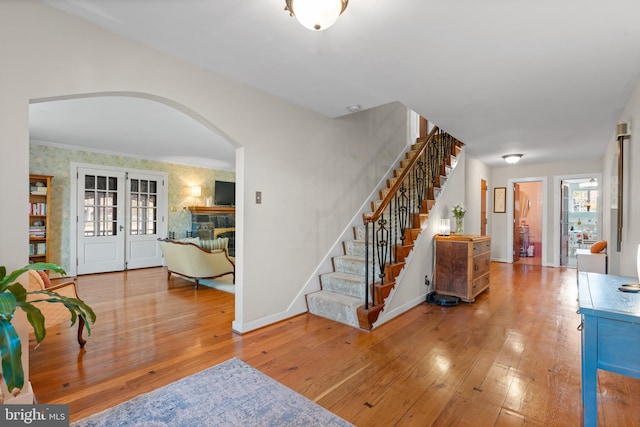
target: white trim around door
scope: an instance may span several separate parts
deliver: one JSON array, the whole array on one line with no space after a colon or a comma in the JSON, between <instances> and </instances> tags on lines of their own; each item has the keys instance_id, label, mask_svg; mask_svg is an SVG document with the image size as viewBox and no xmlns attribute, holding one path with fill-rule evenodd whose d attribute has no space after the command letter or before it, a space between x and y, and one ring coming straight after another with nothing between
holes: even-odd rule
<instances>
[{"instance_id":1,"label":"white trim around door","mask_svg":"<svg viewBox=\"0 0 640 427\"><path fill-rule=\"evenodd\" d=\"M150 171L72 162L70 174L70 260L70 274L88 274L148 267L163 265L162 257L157 244L157 238L166 236L168 212L168 176L166 172Z\"/></svg>"}]
</instances>

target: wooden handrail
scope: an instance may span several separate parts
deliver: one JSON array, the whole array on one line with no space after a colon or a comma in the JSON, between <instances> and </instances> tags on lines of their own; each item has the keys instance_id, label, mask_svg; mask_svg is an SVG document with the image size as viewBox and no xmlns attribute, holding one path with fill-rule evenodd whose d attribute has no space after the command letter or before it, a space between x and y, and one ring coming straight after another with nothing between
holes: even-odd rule
<instances>
[{"instance_id":1,"label":"wooden handrail","mask_svg":"<svg viewBox=\"0 0 640 427\"><path fill-rule=\"evenodd\" d=\"M369 327L375 319L371 318L372 313L379 313L379 308L372 309L369 307L384 306L384 301L391 287L395 286L395 279L403 267L406 257L413 246L415 239L428 215L428 211L436 196L435 188L442 184L442 175L446 174L451 155L457 155L456 147L461 143L449 134L436 127L426 137L418 139L396 171L398 175L392 185L388 186L389 191L383 198L373 214L363 213L364 233L364 270L365 282L364 297L365 303L358 315L359 319L366 319Z\"/></svg>"},{"instance_id":2,"label":"wooden handrail","mask_svg":"<svg viewBox=\"0 0 640 427\"><path fill-rule=\"evenodd\" d=\"M432 141L439 127L435 126L428 135L409 163L404 169L388 193L383 200L381 204L375 212L371 215L363 214L363 223L365 224L377 221L382 215L385 210L400 187L402 186L405 179L417 162L419 158L423 153L430 141Z\"/></svg>"}]
</instances>

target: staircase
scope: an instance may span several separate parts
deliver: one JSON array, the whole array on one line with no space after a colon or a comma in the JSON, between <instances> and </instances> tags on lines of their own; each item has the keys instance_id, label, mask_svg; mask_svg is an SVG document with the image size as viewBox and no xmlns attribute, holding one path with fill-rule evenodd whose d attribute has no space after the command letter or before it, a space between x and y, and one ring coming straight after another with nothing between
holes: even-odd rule
<instances>
[{"instance_id":1,"label":"staircase","mask_svg":"<svg viewBox=\"0 0 640 427\"><path fill-rule=\"evenodd\" d=\"M379 191L379 199L371 203L372 212L363 212L363 224L353 228L353 239L342 242L344 255L333 257L333 271L320 276L321 290L306 296L308 309L310 313L366 330L371 330L393 288L398 285L396 279L404 267L406 259L411 252L431 209L434 205L444 183L457 162L457 158L463 147L463 143L435 127L426 138L418 139L406 154L384 188Z\"/></svg>"}]
</instances>

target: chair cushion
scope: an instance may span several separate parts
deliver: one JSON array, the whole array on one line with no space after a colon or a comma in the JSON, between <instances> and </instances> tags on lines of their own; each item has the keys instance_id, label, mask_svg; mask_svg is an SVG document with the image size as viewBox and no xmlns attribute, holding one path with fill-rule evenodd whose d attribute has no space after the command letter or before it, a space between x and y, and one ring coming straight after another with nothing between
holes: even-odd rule
<instances>
[{"instance_id":1,"label":"chair cushion","mask_svg":"<svg viewBox=\"0 0 640 427\"><path fill-rule=\"evenodd\" d=\"M50 288L52 285L52 283L49 277L46 273L45 271L38 270L37 272L41 278L45 289Z\"/></svg>"},{"instance_id":2,"label":"chair cushion","mask_svg":"<svg viewBox=\"0 0 640 427\"><path fill-rule=\"evenodd\" d=\"M229 238L218 238L216 239L204 239L200 240L197 244L203 249L210 251L216 249L228 249Z\"/></svg>"},{"instance_id":3,"label":"chair cushion","mask_svg":"<svg viewBox=\"0 0 640 427\"><path fill-rule=\"evenodd\" d=\"M602 240L604 241L599 241L595 243L591 246L590 251L592 253L599 253L603 251L607 246L607 241Z\"/></svg>"}]
</instances>

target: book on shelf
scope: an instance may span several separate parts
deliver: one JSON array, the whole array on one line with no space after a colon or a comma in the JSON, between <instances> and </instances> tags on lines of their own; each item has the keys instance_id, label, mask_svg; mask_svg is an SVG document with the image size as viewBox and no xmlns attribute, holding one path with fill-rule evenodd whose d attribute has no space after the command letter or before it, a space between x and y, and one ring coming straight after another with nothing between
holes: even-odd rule
<instances>
[{"instance_id":1,"label":"book on shelf","mask_svg":"<svg viewBox=\"0 0 640 427\"><path fill-rule=\"evenodd\" d=\"M43 243L33 243L29 244L29 254L30 256L39 255L45 255L46 253L46 243L42 242Z\"/></svg>"},{"instance_id":2,"label":"book on shelf","mask_svg":"<svg viewBox=\"0 0 640 427\"><path fill-rule=\"evenodd\" d=\"M47 193L47 187L43 186L31 186L30 189L30 194L35 195L46 195Z\"/></svg>"},{"instance_id":3,"label":"book on shelf","mask_svg":"<svg viewBox=\"0 0 640 427\"><path fill-rule=\"evenodd\" d=\"M30 203L29 206L29 214L32 215L41 215L43 216L47 214L47 204L45 203Z\"/></svg>"},{"instance_id":4,"label":"book on shelf","mask_svg":"<svg viewBox=\"0 0 640 427\"><path fill-rule=\"evenodd\" d=\"M30 226L29 229L29 236L32 237L46 237L46 227L44 226Z\"/></svg>"}]
</instances>

